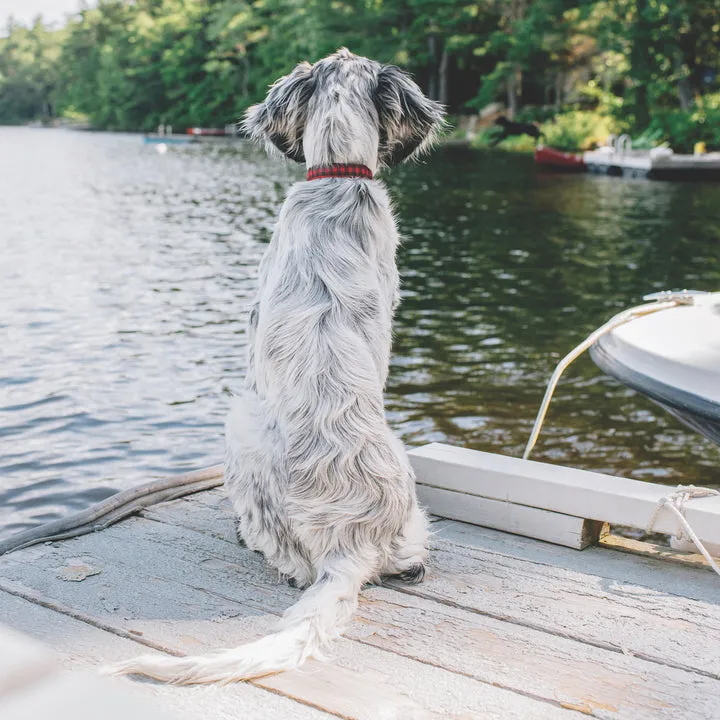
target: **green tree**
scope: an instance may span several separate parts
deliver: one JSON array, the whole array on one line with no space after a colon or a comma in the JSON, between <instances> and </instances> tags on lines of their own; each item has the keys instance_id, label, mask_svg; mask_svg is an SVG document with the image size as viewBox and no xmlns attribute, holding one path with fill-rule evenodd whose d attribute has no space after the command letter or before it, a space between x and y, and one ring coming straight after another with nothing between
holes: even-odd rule
<instances>
[{"instance_id":1,"label":"green tree","mask_svg":"<svg viewBox=\"0 0 720 720\"><path fill-rule=\"evenodd\" d=\"M36 119L48 120L55 117L59 74L58 64L64 32L49 30L39 17L30 28L25 28L10 21L6 29L6 38L0 38L0 120L9 123L23 122Z\"/></svg>"}]
</instances>

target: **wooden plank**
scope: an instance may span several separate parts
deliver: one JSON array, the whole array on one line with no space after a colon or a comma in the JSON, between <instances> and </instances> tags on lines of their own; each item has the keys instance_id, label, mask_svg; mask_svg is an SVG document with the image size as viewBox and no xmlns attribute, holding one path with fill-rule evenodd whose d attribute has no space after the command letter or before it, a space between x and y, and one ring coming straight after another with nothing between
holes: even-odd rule
<instances>
[{"instance_id":1,"label":"wooden plank","mask_svg":"<svg viewBox=\"0 0 720 720\"><path fill-rule=\"evenodd\" d=\"M433 528L444 541L479 548L495 554L508 555L544 565L552 565L616 581L640 585L668 594L679 595L686 598L712 602L718 597L717 577L704 565L704 560L698 555L700 563L708 572L687 572L665 562L658 562L649 558L635 558L617 553L597 552L593 549L579 555L564 548L524 537L464 523L440 519ZM230 504L221 488L185 499L169 502L143 512L145 516L164 523L187 528L225 541L235 548L237 544ZM265 567L261 561L258 566Z\"/></svg>"},{"instance_id":2,"label":"wooden plank","mask_svg":"<svg viewBox=\"0 0 720 720\"><path fill-rule=\"evenodd\" d=\"M193 687L177 687L145 682L135 682L125 679L107 679L128 693L149 700L176 718L187 717L217 720L236 720L241 717L256 720L321 720L332 716L316 709L246 683L223 686ZM156 652L133 640L123 638L71 617L0 590L0 617L8 619L17 630L51 644L63 666L94 672L102 665L128 658L136 653ZM52 713L34 715L34 719L58 717ZM96 710L95 718L106 716ZM6 720L6 715L0 711L0 717Z\"/></svg>"},{"instance_id":3,"label":"wooden plank","mask_svg":"<svg viewBox=\"0 0 720 720\"><path fill-rule=\"evenodd\" d=\"M699 553L697 546L692 541L692 540L679 537L670 537L670 544L672 549L687 553ZM707 552L713 557L720 560L720 545L708 542L703 544Z\"/></svg>"},{"instance_id":4,"label":"wooden plank","mask_svg":"<svg viewBox=\"0 0 720 720\"><path fill-rule=\"evenodd\" d=\"M549 632L562 632L565 636L618 652L720 678L720 607L716 582L699 588L703 601L671 594L663 587L657 574L662 573L663 563L618 554L615 559L633 561L623 574L609 567L599 575L590 574L603 567L603 558L613 559L613 551L590 548L580 556L567 549L544 546L554 551L544 562L530 561L501 553L502 545L489 552L481 529L449 522L437 528L433 552L434 569L420 586L399 588L403 592L449 604ZM668 588L678 592L685 586L691 589L695 577L713 581L712 577L696 569L673 566ZM641 586L622 575L649 575L654 569L656 574L656 587ZM579 561L575 564L563 562L562 554ZM587 573L579 568L588 565Z\"/></svg>"},{"instance_id":5,"label":"wooden plank","mask_svg":"<svg viewBox=\"0 0 720 720\"><path fill-rule=\"evenodd\" d=\"M660 499L673 490L666 486L483 452L436 443L409 451L409 455L419 483L445 489L625 526L643 529L648 526ZM720 544L720 496L692 499L687 505L686 518L702 541L716 545ZM657 532L675 534L678 530L676 517L664 508L658 515L654 527Z\"/></svg>"},{"instance_id":6,"label":"wooden plank","mask_svg":"<svg viewBox=\"0 0 720 720\"><path fill-rule=\"evenodd\" d=\"M583 549L598 541L602 523L540 509L424 485L417 484L418 500L431 512L441 517L470 523L566 546L575 549Z\"/></svg>"},{"instance_id":7,"label":"wooden plank","mask_svg":"<svg viewBox=\"0 0 720 720\"><path fill-rule=\"evenodd\" d=\"M537 541L517 535L511 535L490 529L449 520L444 520L435 525L436 540L449 545L471 548L479 551L481 555L494 555L505 556L588 576L607 585L616 584L638 586L666 595L670 604L674 602L673 596L713 604L718 603L718 580L713 573L694 565L669 563L663 558L616 552L614 547L610 549L604 548L602 539L599 546L591 548L580 554L563 547Z\"/></svg>"},{"instance_id":8,"label":"wooden plank","mask_svg":"<svg viewBox=\"0 0 720 720\"><path fill-rule=\"evenodd\" d=\"M615 718L704 717L720 693L719 680L568 639L559 612L552 631L542 631L519 622L506 622L482 613L381 588L366 590L358 615L346 636L389 653L372 659L371 668L383 668L392 675L390 689L418 701L405 684L413 679L413 688L429 682L415 663L401 671L391 671L401 655L421 661L423 667L436 666L478 681L467 697L477 697L490 686L513 689L510 698L521 694L604 717L612 707ZM171 526L137 519L94 536L51 547L35 548L37 555L25 557L14 569L9 562L0 563L6 586L14 577L57 602L81 609L96 622L109 623L123 632L142 631L146 640L186 652L213 647L226 647L268 631L273 618L252 612L266 597L259 586L246 582L253 555L218 539ZM336 677L309 688L307 677L299 685L306 701L318 701L321 687L335 683L336 693L322 700L338 714L359 718L364 704L368 717L377 717L378 707L371 696L342 701L347 683ZM50 570L68 559L106 568L102 574L86 578L89 588L81 592L81 583L59 582ZM336 645L340 665L357 656L361 645L344 642ZM285 606L298 596L295 592L276 584L276 606L287 593ZM505 602L515 603L522 590L512 586L511 575ZM643 625L650 626L656 618L651 611L642 616ZM229 603L227 612L217 616L217 603ZM126 577L133 577L133 594L127 594ZM434 681L429 686L435 694L444 682ZM336 664L317 671L334 673ZM441 579L446 584L454 575L446 572ZM443 557L439 567L432 570L431 577L443 569ZM590 605L589 615L598 610ZM534 710L524 716L538 716Z\"/></svg>"},{"instance_id":9,"label":"wooden plank","mask_svg":"<svg viewBox=\"0 0 720 720\"><path fill-rule=\"evenodd\" d=\"M533 630L525 625L508 623L450 604L443 604L439 610L437 602L407 594L404 607L375 588L365 591L369 606L363 605L361 617L365 625L371 624L375 613L376 622L371 642L379 647L397 648L412 657L424 657L426 661L506 687L521 688L530 695L553 699L563 706L600 718L633 718L637 720L665 718L717 718L720 681L645 661L628 654L612 652L568 639L560 626L552 633ZM398 631L398 625L408 630L404 633Z\"/></svg>"},{"instance_id":10,"label":"wooden plank","mask_svg":"<svg viewBox=\"0 0 720 720\"><path fill-rule=\"evenodd\" d=\"M223 487L188 497L168 502L142 511L142 516L156 521L197 530L213 537L227 541L236 546L238 544L232 508L229 500L226 496Z\"/></svg>"},{"instance_id":11,"label":"wooden plank","mask_svg":"<svg viewBox=\"0 0 720 720\"><path fill-rule=\"evenodd\" d=\"M391 720L439 720L443 718L468 718L480 716L491 718L519 718L533 717L569 720L576 714L504 690L480 685L468 678L453 675L439 668L428 668L405 658L400 658L365 645L341 640L333 653L333 666L310 662L301 671L263 678L258 684L306 702L308 697L339 707L341 717L368 719L382 717ZM233 628L220 628L213 622L207 634L210 639L208 645L231 644L248 639L233 637ZM178 693L195 692L206 694L218 686L195 688L176 688L153 684L148 686ZM254 718L293 718L297 716L275 710L265 715L253 710L246 716ZM169 643L163 633L159 642L171 649L174 641L181 647L184 635L180 634ZM143 641L153 643L158 639L158 633L143 633ZM211 713L201 713L199 717L223 717L215 712L216 706L214 701ZM236 704L228 717L244 717ZM242 683L225 687L241 689L251 685ZM85 617L91 629L96 629L91 618ZM404 694L395 689L396 685L408 692ZM73 642L73 656L78 652ZM0 592L0 608L4 593ZM145 688L148 683L137 683ZM192 698L188 704L194 707Z\"/></svg>"},{"instance_id":12,"label":"wooden plank","mask_svg":"<svg viewBox=\"0 0 720 720\"><path fill-rule=\"evenodd\" d=\"M699 554L692 543L682 545L685 549L680 549L620 536L608 533L601 536L600 543L603 547L624 552L656 558L668 562L672 562L703 569L709 572L714 572L703 556ZM714 557L720 558L720 548L716 549L711 546L706 546Z\"/></svg>"},{"instance_id":13,"label":"wooden plank","mask_svg":"<svg viewBox=\"0 0 720 720\"><path fill-rule=\"evenodd\" d=\"M712 629L720 625L717 578L713 574L593 548L580 555L566 548L456 522L442 521L434 526L433 571L417 590L422 593L435 577L449 589L459 588L450 601L462 604L467 594L484 601L484 606L473 605L472 610L480 610L516 622L525 622L549 632L556 632L559 626L570 636L582 641L702 672L720 673L718 653L710 641L705 623ZM203 510L194 512L180 502L164 504L155 509L156 516L164 516L168 522L184 523L200 533L212 534L230 508L221 494L205 493ZM464 550L455 550L454 545L471 548L479 559L476 569L464 570L458 564L467 563ZM593 605L598 605L597 623L588 623L588 613ZM476 573L471 586L463 582L466 572ZM589 588L599 588L591 601ZM237 542L231 537L227 541L233 549ZM588 606L577 601L587 596ZM609 597L603 588L613 588ZM678 648L686 648L679 657ZM687 621L677 621L687 615Z\"/></svg>"},{"instance_id":14,"label":"wooden plank","mask_svg":"<svg viewBox=\"0 0 720 720\"><path fill-rule=\"evenodd\" d=\"M265 576L265 586L247 581L250 574L237 560L244 557L252 568L259 561L256 555L207 536L195 536L186 529L140 520L69 542L23 550L0 560L0 587L77 616L96 627L103 627L169 652L196 653L236 645L269 632L278 618L258 609L269 604L279 615L300 593ZM373 720L379 717L440 719L445 717L562 718L567 713L553 701L539 700L503 689L362 643L344 640L334 645L331 664L310 663L299 671L256 680L256 684L343 717ZM79 561L103 571L79 583L60 581L57 570ZM137 526L129 535L124 527L140 524L153 530L150 543ZM174 530L164 543L158 543L158 532L162 537ZM12 558L28 554L25 558L11 563Z\"/></svg>"}]
</instances>

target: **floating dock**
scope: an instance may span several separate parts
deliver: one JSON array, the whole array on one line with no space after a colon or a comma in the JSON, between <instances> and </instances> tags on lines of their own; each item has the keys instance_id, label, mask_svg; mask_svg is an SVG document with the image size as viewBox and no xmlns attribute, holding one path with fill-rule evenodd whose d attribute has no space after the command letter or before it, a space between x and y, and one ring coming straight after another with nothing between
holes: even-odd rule
<instances>
[{"instance_id":1,"label":"floating dock","mask_svg":"<svg viewBox=\"0 0 720 720\"><path fill-rule=\"evenodd\" d=\"M694 155L676 154L668 148L660 147L649 150L640 150L632 149L632 144L628 135L623 135L613 144L583 153L583 160L589 172L609 175L658 180L720 180L720 156L718 152Z\"/></svg>"},{"instance_id":2,"label":"floating dock","mask_svg":"<svg viewBox=\"0 0 720 720\"><path fill-rule=\"evenodd\" d=\"M720 719L720 579L693 555L674 554L667 548L653 555L629 553L633 542L594 545L579 552L577 537L559 545L447 519L435 519L430 565L424 583L413 587L394 581L364 589L355 619L326 662L311 661L299 670L227 686L175 687L128 679L97 679L130 702L157 709L157 715L134 712L133 717L296 719L344 718L356 720L527 719L595 717L634 720ZM93 678L86 692L63 695L83 708L85 712L61 715L62 699L52 701L56 718L105 717L104 694L93 689L95 668L151 650L178 655L231 647L266 634L301 593L280 580L259 555L237 545L230 506L220 487L157 505L100 532L21 549L0 557L0 622L53 647L64 666L64 678ZM481 454L435 445L411 453L424 495L455 492L460 500L448 505L450 515L466 506L462 488L469 489L469 466L485 463ZM53 693L52 673L27 673L15 692L8 691L0 661L0 717L6 720L40 716L21 712ZM718 498L707 498L687 517L702 527L702 513L715 510ZM537 492L528 479L520 495L551 493L551 471ZM568 477L561 477L556 489L577 505L579 494L566 487ZM453 474L456 490L439 487L433 478ZM509 520L521 524L525 520L516 513ZM497 474L521 460L492 470ZM443 457L451 463L441 472ZM601 488L591 502L600 502Z\"/></svg>"}]
</instances>

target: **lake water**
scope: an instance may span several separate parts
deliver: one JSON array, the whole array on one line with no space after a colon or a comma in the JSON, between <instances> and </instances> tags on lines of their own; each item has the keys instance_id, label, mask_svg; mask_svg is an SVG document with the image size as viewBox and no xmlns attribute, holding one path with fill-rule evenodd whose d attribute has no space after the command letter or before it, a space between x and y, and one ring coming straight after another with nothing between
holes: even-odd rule
<instances>
[{"instance_id":1,"label":"lake water","mask_svg":"<svg viewBox=\"0 0 720 720\"><path fill-rule=\"evenodd\" d=\"M233 390L244 375L246 309L256 287L256 271L287 187L303 175L298 167L269 159L249 144L174 146L163 156L137 136L19 128L0 129L0 535L55 518L152 478L217 463L222 459L222 422ZM448 147L435 152L426 164L395 169L387 178L406 241L398 258L404 285L387 396L389 422L409 446L436 440L520 456L551 370L560 357L616 311L639 301L644 293L666 288L720 289L720 185L657 183L586 176L538 175L529 157ZM533 459L667 483L717 484L720 451L645 399L601 374L587 357L573 365L558 390Z\"/></svg>"}]
</instances>

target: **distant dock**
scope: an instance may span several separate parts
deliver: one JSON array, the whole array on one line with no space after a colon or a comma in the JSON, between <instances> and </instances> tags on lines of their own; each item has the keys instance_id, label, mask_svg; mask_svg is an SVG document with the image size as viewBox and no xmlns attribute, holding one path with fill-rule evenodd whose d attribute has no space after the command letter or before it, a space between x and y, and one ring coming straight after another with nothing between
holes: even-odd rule
<instances>
[{"instance_id":1,"label":"distant dock","mask_svg":"<svg viewBox=\"0 0 720 720\"><path fill-rule=\"evenodd\" d=\"M200 142L200 138L194 136L177 134L166 135L148 134L143 139L146 144L156 144L179 145L199 143Z\"/></svg>"},{"instance_id":2,"label":"distant dock","mask_svg":"<svg viewBox=\"0 0 720 720\"><path fill-rule=\"evenodd\" d=\"M238 132L237 125L228 125L223 128L208 128L196 127L188 128L185 134L173 133L173 126L161 124L158 128L156 133L149 133L144 136L144 142L154 144L185 144L203 142L215 142L225 140L233 140L242 137Z\"/></svg>"}]
</instances>

